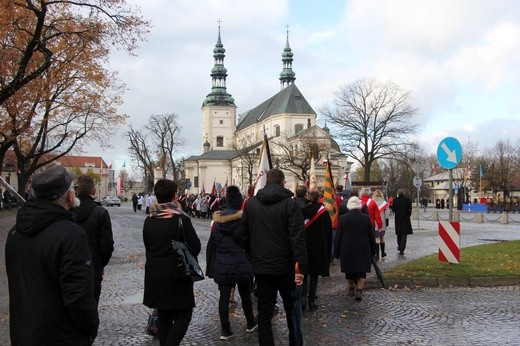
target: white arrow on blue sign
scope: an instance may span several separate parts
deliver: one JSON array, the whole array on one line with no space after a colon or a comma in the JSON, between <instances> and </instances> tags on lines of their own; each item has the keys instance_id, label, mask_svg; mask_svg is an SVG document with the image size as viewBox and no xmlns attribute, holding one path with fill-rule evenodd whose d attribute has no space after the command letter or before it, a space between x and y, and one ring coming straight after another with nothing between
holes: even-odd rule
<instances>
[{"instance_id":1,"label":"white arrow on blue sign","mask_svg":"<svg viewBox=\"0 0 520 346\"><path fill-rule=\"evenodd\" d=\"M440 143L437 149L437 158L441 166L446 169L451 169L456 167L460 163L462 156L462 148L460 142L456 138L450 137L445 137Z\"/></svg>"}]
</instances>

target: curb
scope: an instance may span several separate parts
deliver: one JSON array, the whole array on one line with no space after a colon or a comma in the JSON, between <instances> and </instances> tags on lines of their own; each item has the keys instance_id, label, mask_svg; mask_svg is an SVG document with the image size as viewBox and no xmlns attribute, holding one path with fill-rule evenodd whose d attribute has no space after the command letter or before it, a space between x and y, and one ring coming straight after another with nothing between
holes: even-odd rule
<instances>
[{"instance_id":1,"label":"curb","mask_svg":"<svg viewBox=\"0 0 520 346\"><path fill-rule=\"evenodd\" d=\"M508 286L520 285L520 276L507 276L503 277L452 277L430 278L402 279L393 279L385 280L388 288L402 288L406 287L410 288L435 287L485 287ZM382 288L381 283L375 278L370 278L366 280L365 289L378 289Z\"/></svg>"}]
</instances>

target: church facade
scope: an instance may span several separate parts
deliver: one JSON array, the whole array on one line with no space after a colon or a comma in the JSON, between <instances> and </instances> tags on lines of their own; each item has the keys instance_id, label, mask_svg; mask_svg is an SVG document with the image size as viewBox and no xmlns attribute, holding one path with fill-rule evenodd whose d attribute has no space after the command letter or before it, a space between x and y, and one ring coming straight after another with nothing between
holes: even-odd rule
<instances>
[{"instance_id":1,"label":"church facade","mask_svg":"<svg viewBox=\"0 0 520 346\"><path fill-rule=\"evenodd\" d=\"M226 84L227 70L224 66L225 51L221 38L219 25L217 42L213 51L214 66L211 71L212 85L211 91L204 100L202 106L202 127L201 138L203 145L203 154L191 156L184 161L189 193L211 192L212 186L237 185L244 193L255 183L263 140L267 137L270 148L273 167L282 169L286 176L286 187L294 191L297 185L304 184L304 179L310 158L314 159L318 186L323 186L325 164L321 162L328 158L331 165L334 180L342 180L352 163L342 154L338 145L332 138L326 126L322 128L316 125L317 114L309 104L294 82L296 78L292 68L293 56L288 37L282 55L283 68L279 78L280 84L280 91L254 108L240 115L237 122L237 107L233 98L227 91Z\"/></svg>"}]
</instances>

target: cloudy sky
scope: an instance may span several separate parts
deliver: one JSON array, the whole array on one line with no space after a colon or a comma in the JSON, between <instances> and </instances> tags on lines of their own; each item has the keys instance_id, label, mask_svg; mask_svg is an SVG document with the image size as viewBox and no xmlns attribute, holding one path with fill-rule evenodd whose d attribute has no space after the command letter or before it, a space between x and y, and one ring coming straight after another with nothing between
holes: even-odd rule
<instances>
[{"instance_id":1,"label":"cloudy sky","mask_svg":"<svg viewBox=\"0 0 520 346\"><path fill-rule=\"evenodd\" d=\"M137 57L114 53L109 66L118 72L128 89L121 111L130 116L128 123L138 128L145 124L151 114L176 113L180 119L186 144L179 153L179 157L202 153L201 104L211 89L210 72L214 63L212 53L217 38L218 26L217 19L221 20L221 37L226 51L225 66L228 70L227 90L234 97L239 115L279 92L279 75L282 70L281 54L286 41L286 25L289 25L289 41L294 54L293 70L296 74L296 84L315 111L332 100L340 87L362 78L373 77L379 80L391 80L412 93L411 103L419 109L416 121L421 124L420 135L427 150L434 154L442 137L453 136L464 142L469 139L483 147L491 147L498 138L509 138L514 141L520 137L520 7L517 1L495 0L351 0L347 1L277 0L252 1L242 0L132 0L154 24L147 42L142 44ZM125 126L114 139L115 149L92 153L101 156L118 170L125 160L132 167L123 135ZM324 119L318 113L318 124L324 126Z\"/></svg>"}]
</instances>

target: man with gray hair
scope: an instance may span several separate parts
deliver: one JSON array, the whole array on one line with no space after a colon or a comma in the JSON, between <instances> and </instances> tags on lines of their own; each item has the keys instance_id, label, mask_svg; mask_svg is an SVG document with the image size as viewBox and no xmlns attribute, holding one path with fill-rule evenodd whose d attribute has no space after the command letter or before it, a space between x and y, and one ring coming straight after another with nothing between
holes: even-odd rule
<instances>
[{"instance_id":1,"label":"man with gray hair","mask_svg":"<svg viewBox=\"0 0 520 346\"><path fill-rule=\"evenodd\" d=\"M76 224L73 214L69 211L77 202L72 182L73 176L61 166L54 166L36 174L31 181L35 196L25 203L18 211L15 225L8 234L5 251L5 260L9 291L10 335L12 345L48 345L52 344L83 345L91 345L97 334L99 319L94 293L94 276L88 239L83 229Z\"/></svg>"}]
</instances>

